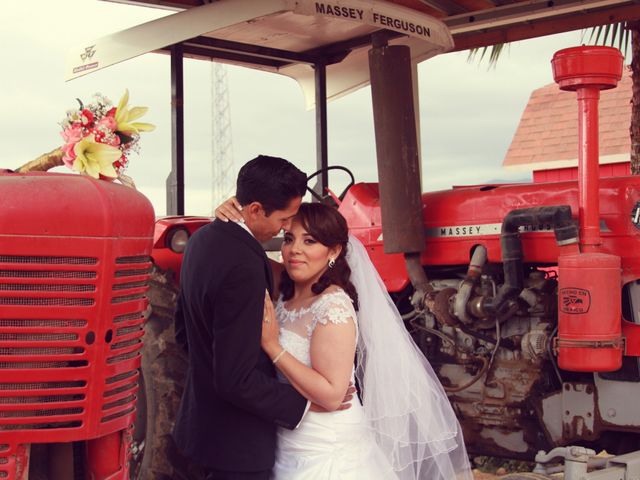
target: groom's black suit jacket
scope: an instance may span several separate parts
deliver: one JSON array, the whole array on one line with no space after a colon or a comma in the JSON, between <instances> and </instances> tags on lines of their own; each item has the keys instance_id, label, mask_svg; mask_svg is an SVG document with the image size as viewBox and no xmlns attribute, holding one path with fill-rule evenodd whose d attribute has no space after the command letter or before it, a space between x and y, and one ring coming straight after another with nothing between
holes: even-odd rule
<instances>
[{"instance_id":1,"label":"groom's black suit jacket","mask_svg":"<svg viewBox=\"0 0 640 480\"><path fill-rule=\"evenodd\" d=\"M265 289L271 290L271 269L262 247L251 234L235 223L216 220L196 232L189 240L183 261L181 273L181 288L176 311L176 338L188 351L189 365L185 388L176 421L174 437L179 448L196 463L212 469L230 471L257 471L271 469L274 463L277 425L292 429L298 424L308 402L290 386L276 381L274 365L260 347Z\"/></svg>"}]
</instances>

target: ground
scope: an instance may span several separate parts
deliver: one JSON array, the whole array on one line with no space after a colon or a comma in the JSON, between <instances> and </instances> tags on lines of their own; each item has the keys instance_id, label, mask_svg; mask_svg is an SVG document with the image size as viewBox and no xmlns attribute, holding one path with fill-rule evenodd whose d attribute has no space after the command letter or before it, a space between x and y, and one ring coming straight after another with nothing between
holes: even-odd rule
<instances>
[{"instance_id":1,"label":"ground","mask_svg":"<svg viewBox=\"0 0 640 480\"><path fill-rule=\"evenodd\" d=\"M524 461L501 459L496 457L480 456L474 456L472 461L474 480L494 480L499 479L508 474L514 474L520 472L531 472L536 464Z\"/></svg>"},{"instance_id":2,"label":"ground","mask_svg":"<svg viewBox=\"0 0 640 480\"><path fill-rule=\"evenodd\" d=\"M494 474L481 472L480 470L476 469L473 470L474 476L474 480L491 480L500 478L498 476Z\"/></svg>"}]
</instances>

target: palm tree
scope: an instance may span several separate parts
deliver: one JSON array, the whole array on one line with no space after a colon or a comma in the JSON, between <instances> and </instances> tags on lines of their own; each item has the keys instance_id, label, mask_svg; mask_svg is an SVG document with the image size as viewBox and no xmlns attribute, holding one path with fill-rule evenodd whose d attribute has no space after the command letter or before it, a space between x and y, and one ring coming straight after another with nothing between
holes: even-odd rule
<instances>
[{"instance_id":1,"label":"palm tree","mask_svg":"<svg viewBox=\"0 0 640 480\"><path fill-rule=\"evenodd\" d=\"M594 27L590 31L588 43L617 47L626 55L629 45L631 46L632 107L631 111L630 134L631 145L630 156L631 174L640 175L640 21L633 21ZM489 51L489 67L496 65L502 53L509 44L498 44L491 47L485 47L471 50L469 54L469 61L474 60L479 54L481 62Z\"/></svg>"},{"instance_id":2,"label":"palm tree","mask_svg":"<svg viewBox=\"0 0 640 480\"><path fill-rule=\"evenodd\" d=\"M622 51L626 57L629 45L631 46L631 68L632 86L630 134L631 144L630 155L631 173L635 175L640 175L640 21L624 22L596 27L594 27L590 30L589 43L616 47Z\"/></svg>"}]
</instances>

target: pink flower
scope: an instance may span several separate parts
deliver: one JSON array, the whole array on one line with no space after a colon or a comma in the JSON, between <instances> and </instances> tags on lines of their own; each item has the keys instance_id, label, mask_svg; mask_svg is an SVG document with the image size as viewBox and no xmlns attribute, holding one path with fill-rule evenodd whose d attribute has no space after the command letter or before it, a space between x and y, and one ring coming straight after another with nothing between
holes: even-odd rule
<instances>
[{"instance_id":1,"label":"pink flower","mask_svg":"<svg viewBox=\"0 0 640 480\"><path fill-rule=\"evenodd\" d=\"M111 131L115 131L117 124L114 117L112 116L106 116L102 118L97 122L97 127L99 128L103 127Z\"/></svg>"},{"instance_id":2,"label":"pink flower","mask_svg":"<svg viewBox=\"0 0 640 480\"><path fill-rule=\"evenodd\" d=\"M76 143L82 139L83 137L82 127L77 124L72 124L71 126L63 130L61 133L62 138L65 140L65 143Z\"/></svg>"},{"instance_id":3,"label":"pink flower","mask_svg":"<svg viewBox=\"0 0 640 480\"><path fill-rule=\"evenodd\" d=\"M71 142L63 145L61 150L64 152L63 161L67 167L72 168L73 163L76 157L76 154L74 148L77 142Z\"/></svg>"},{"instance_id":4,"label":"pink flower","mask_svg":"<svg viewBox=\"0 0 640 480\"><path fill-rule=\"evenodd\" d=\"M61 135L65 142L65 143L62 147L62 151L64 152L63 161L70 169L76 157L74 149L76 143L80 141L84 137L81 125L75 123L62 131Z\"/></svg>"}]
</instances>

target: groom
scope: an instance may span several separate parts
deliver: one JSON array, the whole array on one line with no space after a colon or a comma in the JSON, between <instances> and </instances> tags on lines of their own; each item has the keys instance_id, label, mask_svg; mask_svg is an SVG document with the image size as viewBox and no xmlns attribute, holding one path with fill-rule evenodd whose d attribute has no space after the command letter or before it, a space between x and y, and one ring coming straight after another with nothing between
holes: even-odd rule
<instances>
[{"instance_id":1,"label":"groom","mask_svg":"<svg viewBox=\"0 0 640 480\"><path fill-rule=\"evenodd\" d=\"M189 240L183 260L181 274L181 287L175 316L177 341L188 351L189 368L174 431L175 442L191 460L207 469L207 480L268 479L275 459L276 426L294 429L301 420L309 403L289 385L278 382L272 362L260 347L265 290L272 290L272 275L268 260L260 243L269 240L284 228L288 228L299 207L306 188L306 175L285 159L261 155L246 163L238 174L236 196L243 209L244 223L215 221L197 231Z\"/></svg>"}]
</instances>

